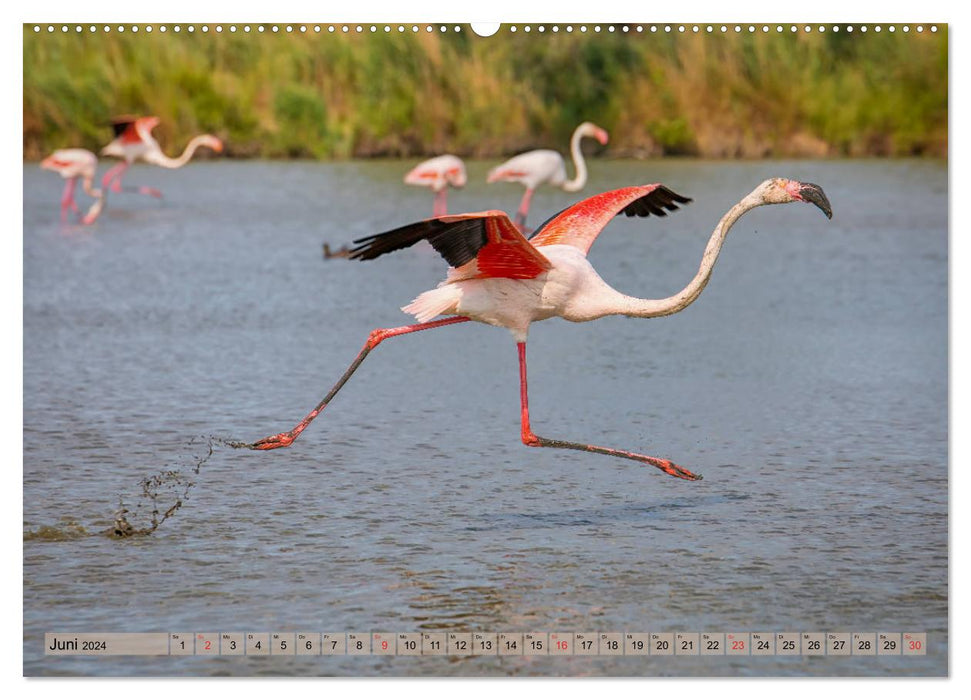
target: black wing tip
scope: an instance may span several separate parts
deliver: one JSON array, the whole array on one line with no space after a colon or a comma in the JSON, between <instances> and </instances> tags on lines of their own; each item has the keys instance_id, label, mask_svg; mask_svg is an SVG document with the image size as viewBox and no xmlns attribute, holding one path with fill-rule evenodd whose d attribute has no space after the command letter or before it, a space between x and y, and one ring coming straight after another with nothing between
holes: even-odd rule
<instances>
[{"instance_id":1,"label":"black wing tip","mask_svg":"<svg viewBox=\"0 0 971 700\"><path fill-rule=\"evenodd\" d=\"M109 123L116 136L120 136L128 127L137 121L138 117L134 115L118 115L111 117Z\"/></svg>"},{"instance_id":2,"label":"black wing tip","mask_svg":"<svg viewBox=\"0 0 971 700\"><path fill-rule=\"evenodd\" d=\"M668 213L679 210L681 205L688 204L694 200L679 194L664 185L658 185L649 192L629 204L621 210L627 217L647 217L653 215L664 218Z\"/></svg>"},{"instance_id":3,"label":"black wing tip","mask_svg":"<svg viewBox=\"0 0 971 700\"><path fill-rule=\"evenodd\" d=\"M372 251L374 241L382 234L373 234L352 241L351 247L348 247L347 258L357 260L369 260L381 254L380 252L369 255Z\"/></svg>"},{"instance_id":4,"label":"black wing tip","mask_svg":"<svg viewBox=\"0 0 971 700\"><path fill-rule=\"evenodd\" d=\"M374 234L353 241L354 247L349 250L347 258L357 260L371 260L385 254L413 246L420 240L427 240L451 267L460 267L475 258L478 252L487 242L486 230L482 220L475 218L444 221L439 218L432 218L410 224L382 233Z\"/></svg>"},{"instance_id":5,"label":"black wing tip","mask_svg":"<svg viewBox=\"0 0 971 700\"><path fill-rule=\"evenodd\" d=\"M369 246L365 245L360 245L349 249L348 251L347 258L351 260L369 260L381 254L379 253L369 256Z\"/></svg>"},{"instance_id":6,"label":"black wing tip","mask_svg":"<svg viewBox=\"0 0 971 700\"><path fill-rule=\"evenodd\" d=\"M413 246L419 239L408 240L402 237L395 237L383 238L386 234L377 234L359 239L353 241L353 247L349 248L347 255L348 259L365 261L372 260L385 254ZM386 233L395 234L397 230Z\"/></svg>"},{"instance_id":7,"label":"black wing tip","mask_svg":"<svg viewBox=\"0 0 971 700\"><path fill-rule=\"evenodd\" d=\"M347 258L351 260L372 260L382 255L407 246L408 245L402 245L400 241L390 241L381 238L384 234L375 234L352 241L352 247L348 248ZM387 232L394 233L397 231Z\"/></svg>"},{"instance_id":8,"label":"black wing tip","mask_svg":"<svg viewBox=\"0 0 971 700\"><path fill-rule=\"evenodd\" d=\"M682 204L692 203L693 199L679 194L664 185L661 185L653 191L658 192L662 192L676 202Z\"/></svg>"}]
</instances>

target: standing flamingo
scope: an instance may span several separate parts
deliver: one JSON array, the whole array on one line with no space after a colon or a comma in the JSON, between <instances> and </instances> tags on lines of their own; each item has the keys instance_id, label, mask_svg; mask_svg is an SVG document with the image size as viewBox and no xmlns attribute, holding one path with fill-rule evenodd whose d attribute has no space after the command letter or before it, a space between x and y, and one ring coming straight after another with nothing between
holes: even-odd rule
<instances>
[{"instance_id":1,"label":"standing flamingo","mask_svg":"<svg viewBox=\"0 0 971 700\"><path fill-rule=\"evenodd\" d=\"M450 265L446 279L435 289L422 293L402 310L416 317L418 324L372 331L361 352L322 401L293 429L243 446L255 449L270 449L289 446L334 397L374 347L387 338L471 320L510 329L518 346L521 402L521 440L527 446L575 449L630 459L653 466L673 476L693 481L702 478L668 460L595 445L542 438L533 433L529 422L526 365L526 340L530 323L556 316L577 323L611 315L647 318L674 314L691 304L705 288L729 230L742 215L757 206L798 201L813 203L830 219L833 213L826 195L818 185L779 178L767 180L724 214L708 241L698 273L683 290L665 299L640 299L622 294L605 284L585 257L590 247L610 219L621 212L629 216L663 216L690 201L659 184L623 188L591 197L571 206L545 223L531 240L526 239L503 212L493 211L429 219L355 241L350 257L366 261L427 239ZM431 320L441 314L453 316L445 319Z\"/></svg>"},{"instance_id":2,"label":"standing flamingo","mask_svg":"<svg viewBox=\"0 0 971 700\"><path fill-rule=\"evenodd\" d=\"M435 193L433 216L437 217L447 215L446 199L448 187L463 188L467 181L466 171L463 161L455 155L445 154L425 161L414 167L404 178L405 184L428 187Z\"/></svg>"},{"instance_id":3,"label":"standing flamingo","mask_svg":"<svg viewBox=\"0 0 971 700\"><path fill-rule=\"evenodd\" d=\"M533 193L538 186L544 183L559 187L568 192L576 192L583 188L587 179L587 171L581 148L581 140L585 137L594 137L604 146L608 141L608 135L605 130L590 122L584 122L577 127L572 135L570 149L576 172L574 180L567 180L565 164L559 152L546 149L532 150L513 157L490 171L487 180L488 184L500 181L520 182L526 189L515 217L515 224L525 232L525 223Z\"/></svg>"},{"instance_id":4,"label":"standing flamingo","mask_svg":"<svg viewBox=\"0 0 971 700\"><path fill-rule=\"evenodd\" d=\"M157 141L151 134L152 129L160 123L159 118L154 116L146 117L118 117L112 124L116 138L102 149L101 154L121 158L121 162L111 168L102 178L102 187L117 192L122 191L121 180L124 173L133 162L139 159L158 166L172 169L182 167L189 161L200 146L206 146L217 152L221 152L223 148L221 140L214 136L207 134L199 135L191 139L183 153L177 158L170 158L163 153ZM161 198L161 192L154 188L142 186L135 189L140 193Z\"/></svg>"},{"instance_id":5,"label":"standing flamingo","mask_svg":"<svg viewBox=\"0 0 971 700\"><path fill-rule=\"evenodd\" d=\"M61 200L61 220L66 222L67 210L70 209L77 213L82 223L91 224L97 219L103 208L105 196L104 190L92 188L97 166L97 156L86 149L74 148L57 150L41 162L40 167L57 172L67 180ZM80 177L84 192L96 200L82 218L74 196L76 183Z\"/></svg>"}]
</instances>

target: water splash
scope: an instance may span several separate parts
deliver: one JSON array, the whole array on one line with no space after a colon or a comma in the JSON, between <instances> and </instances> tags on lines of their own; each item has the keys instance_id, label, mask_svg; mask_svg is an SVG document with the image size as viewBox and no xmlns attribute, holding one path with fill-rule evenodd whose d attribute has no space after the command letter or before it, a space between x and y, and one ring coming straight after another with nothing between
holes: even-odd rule
<instances>
[{"instance_id":1,"label":"water splash","mask_svg":"<svg viewBox=\"0 0 971 700\"><path fill-rule=\"evenodd\" d=\"M72 540L83 538L92 535L83 526L72 520L64 520L59 526L42 525L35 530L25 530L23 537L24 541L36 540L41 541L56 542Z\"/></svg>"},{"instance_id":2,"label":"water splash","mask_svg":"<svg viewBox=\"0 0 971 700\"><path fill-rule=\"evenodd\" d=\"M163 470L139 480L139 492L133 505L124 495L119 495L118 507L112 516L112 523L110 527L93 532L73 520L66 520L58 525L42 525L34 529L25 529L23 535L24 541L38 540L51 542L78 539L93 536L104 536L119 539L150 535L176 514L189 498L191 490L195 487L203 466L211 459L217 446L238 448L249 446L237 440L213 435L200 435L190 439L185 447L190 453L179 461L188 466Z\"/></svg>"},{"instance_id":3,"label":"water splash","mask_svg":"<svg viewBox=\"0 0 971 700\"><path fill-rule=\"evenodd\" d=\"M141 480L140 484L141 492L135 505L128 507L123 498L119 497L119 506L113 517L113 525L98 534L120 539L150 535L177 512L188 498L191 490L196 484L194 477L198 477L203 465L207 463L214 453L214 446L219 445L235 447L238 441L211 435L194 437L186 446L195 452L188 459L195 464L187 473L179 469L165 470ZM196 451L195 447L204 441L203 449ZM149 514L143 515L147 509Z\"/></svg>"}]
</instances>

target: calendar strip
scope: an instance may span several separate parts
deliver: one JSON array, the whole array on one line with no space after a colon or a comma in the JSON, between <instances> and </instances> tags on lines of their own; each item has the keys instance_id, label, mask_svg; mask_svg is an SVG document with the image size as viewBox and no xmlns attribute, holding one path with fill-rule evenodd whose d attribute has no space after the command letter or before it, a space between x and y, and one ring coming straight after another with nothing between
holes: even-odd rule
<instances>
[{"instance_id":1,"label":"calendar strip","mask_svg":"<svg viewBox=\"0 0 971 700\"><path fill-rule=\"evenodd\" d=\"M650 632L335 632L45 633L45 655L56 656L468 656L831 656L925 656L928 634L909 632Z\"/></svg>"}]
</instances>

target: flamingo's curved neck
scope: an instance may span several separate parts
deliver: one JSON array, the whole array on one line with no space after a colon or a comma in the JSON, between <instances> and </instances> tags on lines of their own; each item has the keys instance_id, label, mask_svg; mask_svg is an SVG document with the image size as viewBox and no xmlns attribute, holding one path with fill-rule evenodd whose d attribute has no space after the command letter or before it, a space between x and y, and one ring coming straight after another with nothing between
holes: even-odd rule
<instances>
[{"instance_id":1,"label":"flamingo's curved neck","mask_svg":"<svg viewBox=\"0 0 971 700\"><path fill-rule=\"evenodd\" d=\"M161 167L169 168L173 169L182 167L191 159L197 149L207 141L206 135L200 135L195 137L190 141L181 155L176 158L171 158L165 155L160 149L155 151L149 159L152 163Z\"/></svg>"},{"instance_id":2,"label":"flamingo's curved neck","mask_svg":"<svg viewBox=\"0 0 971 700\"><path fill-rule=\"evenodd\" d=\"M766 203L760 198L749 195L729 210L721 219L711 236L704 252L698 272L688 285L678 293L668 298L657 300L641 299L624 295L618 313L632 317L656 317L669 315L679 312L694 302L704 289L710 278L716 261L729 231L741 216L752 209Z\"/></svg>"},{"instance_id":3,"label":"flamingo's curved neck","mask_svg":"<svg viewBox=\"0 0 971 700\"><path fill-rule=\"evenodd\" d=\"M585 162L580 145L583 135L579 129L574 132L571 141L571 154L574 164L576 172L575 177L571 180L567 181L562 185L562 189L568 192L577 192L585 186L588 174Z\"/></svg>"}]
</instances>

